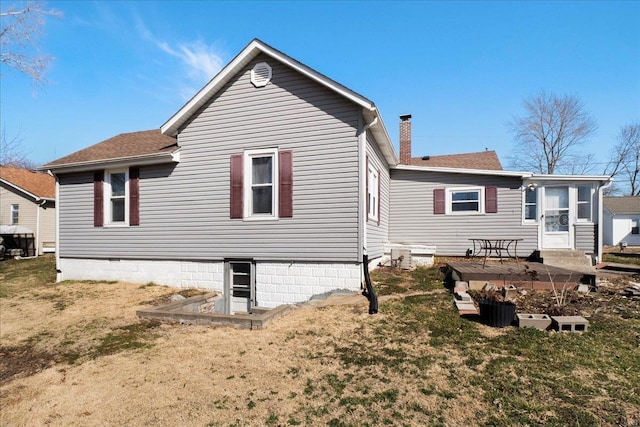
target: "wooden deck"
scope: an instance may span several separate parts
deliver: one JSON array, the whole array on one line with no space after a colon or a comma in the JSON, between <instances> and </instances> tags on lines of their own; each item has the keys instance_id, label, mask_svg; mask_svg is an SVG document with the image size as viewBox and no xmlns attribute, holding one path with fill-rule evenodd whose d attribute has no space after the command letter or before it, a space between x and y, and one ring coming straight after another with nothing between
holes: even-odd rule
<instances>
[{"instance_id":1,"label":"wooden deck","mask_svg":"<svg viewBox=\"0 0 640 427\"><path fill-rule=\"evenodd\" d=\"M566 285L572 289L582 282L589 281L589 277L585 278L585 273L578 272L534 262L525 261L500 263L490 259L483 268L483 262L448 262L447 266L452 279L468 282L471 289L480 289L487 283L492 283L500 286L513 285L519 288L538 289L551 289L554 282L557 289Z\"/></svg>"}]
</instances>

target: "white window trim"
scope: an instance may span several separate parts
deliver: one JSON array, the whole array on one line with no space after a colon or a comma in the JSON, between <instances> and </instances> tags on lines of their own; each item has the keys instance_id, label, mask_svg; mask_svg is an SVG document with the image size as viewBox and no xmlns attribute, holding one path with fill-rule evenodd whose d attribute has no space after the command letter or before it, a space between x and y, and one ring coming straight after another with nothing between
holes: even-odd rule
<instances>
[{"instance_id":1,"label":"white window trim","mask_svg":"<svg viewBox=\"0 0 640 427\"><path fill-rule=\"evenodd\" d=\"M277 147L272 149L254 150L245 150L243 158L244 171L243 182L243 220L250 221L270 221L279 219L279 159ZM252 172L252 159L256 157L266 157L270 155L273 159L273 181L272 215L262 214L252 214Z\"/></svg>"},{"instance_id":2,"label":"white window trim","mask_svg":"<svg viewBox=\"0 0 640 427\"><path fill-rule=\"evenodd\" d=\"M540 189L536 186L535 188L536 192L536 219L526 219L526 194L530 191L528 187L524 187L522 194L522 224L538 224L540 217L540 210L541 206L540 201L541 193Z\"/></svg>"},{"instance_id":3,"label":"white window trim","mask_svg":"<svg viewBox=\"0 0 640 427\"><path fill-rule=\"evenodd\" d=\"M379 192L380 180L380 173L373 165L369 164L367 174L368 186L367 203L367 211L368 219L374 221L378 221L380 213L380 202L379 198L380 190ZM372 194L375 201L375 211L376 212L372 213L371 204L371 198Z\"/></svg>"},{"instance_id":4,"label":"white window trim","mask_svg":"<svg viewBox=\"0 0 640 427\"><path fill-rule=\"evenodd\" d=\"M10 225L18 225L19 223L19 204L11 204L10 207ZM17 212L18 220L14 222L14 212Z\"/></svg>"},{"instance_id":5,"label":"white window trim","mask_svg":"<svg viewBox=\"0 0 640 427\"><path fill-rule=\"evenodd\" d=\"M585 224L592 224L594 216L594 189L593 185L579 185L581 184L575 186L575 212L576 223ZM580 203L579 198L579 187L582 186L589 187L589 204L590 210L589 219L583 218L579 218L579 207Z\"/></svg>"},{"instance_id":6,"label":"white window trim","mask_svg":"<svg viewBox=\"0 0 640 427\"><path fill-rule=\"evenodd\" d=\"M129 178L129 172L128 168L122 169L106 170L104 175L103 196L104 227L128 227L129 225L130 208L129 203L130 199L129 186L130 181ZM125 209L123 222L112 222L111 201L111 174L125 173L125 186L124 205Z\"/></svg>"},{"instance_id":7,"label":"white window trim","mask_svg":"<svg viewBox=\"0 0 640 427\"><path fill-rule=\"evenodd\" d=\"M461 215L465 216L470 215L485 215L485 188L481 186L475 187L454 187L446 189L446 215ZM468 192L471 191L477 191L479 195L479 211L464 211L454 212L452 209L452 194L459 192Z\"/></svg>"}]
</instances>

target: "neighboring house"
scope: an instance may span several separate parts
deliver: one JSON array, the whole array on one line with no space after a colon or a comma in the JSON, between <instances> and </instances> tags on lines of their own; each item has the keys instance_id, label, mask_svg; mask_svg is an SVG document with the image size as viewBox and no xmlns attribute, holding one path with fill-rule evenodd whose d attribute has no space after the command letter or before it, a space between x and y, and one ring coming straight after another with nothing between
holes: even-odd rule
<instances>
[{"instance_id":1,"label":"neighboring house","mask_svg":"<svg viewBox=\"0 0 640 427\"><path fill-rule=\"evenodd\" d=\"M629 246L640 246L640 197L636 196L626 196L622 197L604 197L604 213L603 217L604 229L604 239L603 243L606 245L617 245L623 243Z\"/></svg>"},{"instance_id":2,"label":"neighboring house","mask_svg":"<svg viewBox=\"0 0 640 427\"><path fill-rule=\"evenodd\" d=\"M553 234L555 246L582 247L595 252L597 205L602 177L549 177L503 171L493 151L466 155L488 170L457 169L466 156L441 156L439 167L400 165L382 118L373 102L256 39L158 130L122 134L43 166L56 175L59 199L58 279L107 279L213 289L224 292L226 312L247 312L254 306L269 307L306 300L315 295L338 289L359 290L362 284L365 253L374 265L383 260L392 242L419 252L436 244L438 252L464 255L469 230L489 238L493 232L481 219L511 222L510 234L527 235L526 248L533 249L550 242L551 237L541 232L540 216L569 218L570 231ZM476 197L477 209L468 211L474 201L468 199L449 212L447 198ZM443 214L434 214L432 195L443 195ZM400 129L410 136L410 116L403 116ZM577 210L590 212L588 217L578 219ZM590 197L582 202L582 184ZM582 225L591 231L583 237ZM432 220L442 221L434 229ZM552 213L551 202L559 204Z\"/></svg>"},{"instance_id":3,"label":"neighboring house","mask_svg":"<svg viewBox=\"0 0 640 427\"><path fill-rule=\"evenodd\" d=\"M55 179L50 175L18 168L0 166L0 233L5 241L5 245L9 245L9 240L18 235L25 236L32 235L33 245L28 247L35 249L34 253L24 253L25 256L40 254L55 251L56 226L55 219Z\"/></svg>"}]
</instances>

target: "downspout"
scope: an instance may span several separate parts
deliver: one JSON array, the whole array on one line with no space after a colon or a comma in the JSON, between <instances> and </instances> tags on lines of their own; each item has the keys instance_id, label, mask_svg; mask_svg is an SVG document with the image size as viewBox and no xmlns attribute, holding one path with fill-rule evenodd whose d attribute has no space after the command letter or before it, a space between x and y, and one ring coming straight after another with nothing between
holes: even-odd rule
<instances>
[{"instance_id":1,"label":"downspout","mask_svg":"<svg viewBox=\"0 0 640 427\"><path fill-rule=\"evenodd\" d=\"M59 218L60 212L60 190L59 177L51 172L51 170L48 170L49 175L53 176L56 182L55 189L55 243L56 265L56 282L60 282L62 279L62 275L60 261L60 222Z\"/></svg>"},{"instance_id":2,"label":"downspout","mask_svg":"<svg viewBox=\"0 0 640 427\"><path fill-rule=\"evenodd\" d=\"M362 224L363 246L362 261L364 277L366 286L363 294L369 301L369 314L376 314L378 311L378 299L370 279L368 266L367 239L367 213L366 208L367 204L366 183L368 171L364 170L366 163L366 148L367 144L366 133L368 129L378 123L378 118L376 116L370 123L363 126L361 131L358 136L360 175L360 203L361 207L360 212L360 223Z\"/></svg>"},{"instance_id":3,"label":"downspout","mask_svg":"<svg viewBox=\"0 0 640 427\"><path fill-rule=\"evenodd\" d=\"M608 181L600 186L598 190L598 222L597 226L598 228L597 239L598 243L597 254L597 262L602 262L603 240L603 194L604 190L610 187L613 183L613 178L611 177Z\"/></svg>"},{"instance_id":4,"label":"downspout","mask_svg":"<svg viewBox=\"0 0 640 427\"><path fill-rule=\"evenodd\" d=\"M37 220L36 229L35 256L39 256L40 254L40 247L41 243L40 232L41 226L40 228L41 218L40 211L46 203L46 200L42 199L40 199L36 201L37 207L37 215L36 222Z\"/></svg>"}]
</instances>

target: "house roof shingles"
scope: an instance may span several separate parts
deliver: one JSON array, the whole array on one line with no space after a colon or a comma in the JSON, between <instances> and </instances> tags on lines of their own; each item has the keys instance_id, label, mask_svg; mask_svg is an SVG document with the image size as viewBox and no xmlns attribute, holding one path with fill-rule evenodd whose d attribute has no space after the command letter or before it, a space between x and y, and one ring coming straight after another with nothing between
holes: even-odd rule
<instances>
[{"instance_id":1,"label":"house roof shingles","mask_svg":"<svg viewBox=\"0 0 640 427\"><path fill-rule=\"evenodd\" d=\"M55 199L55 180L50 174L35 172L25 169L0 166L0 179L4 180L21 189L37 197L49 199Z\"/></svg>"},{"instance_id":2,"label":"house roof shingles","mask_svg":"<svg viewBox=\"0 0 640 427\"><path fill-rule=\"evenodd\" d=\"M446 155L428 156L428 160L423 157L411 157L411 165L415 166L436 167L450 168L469 169L496 170L503 170L502 166L495 151L491 151Z\"/></svg>"},{"instance_id":3,"label":"house roof shingles","mask_svg":"<svg viewBox=\"0 0 640 427\"><path fill-rule=\"evenodd\" d=\"M640 214L640 196L623 196L621 197L604 197L603 200L604 205L611 213L615 215L626 214Z\"/></svg>"},{"instance_id":4,"label":"house roof shingles","mask_svg":"<svg viewBox=\"0 0 640 427\"><path fill-rule=\"evenodd\" d=\"M160 129L128 133L123 133L61 158L46 164L42 168L82 163L86 163L151 155L165 153L171 153L177 149L177 138L161 134Z\"/></svg>"}]
</instances>

